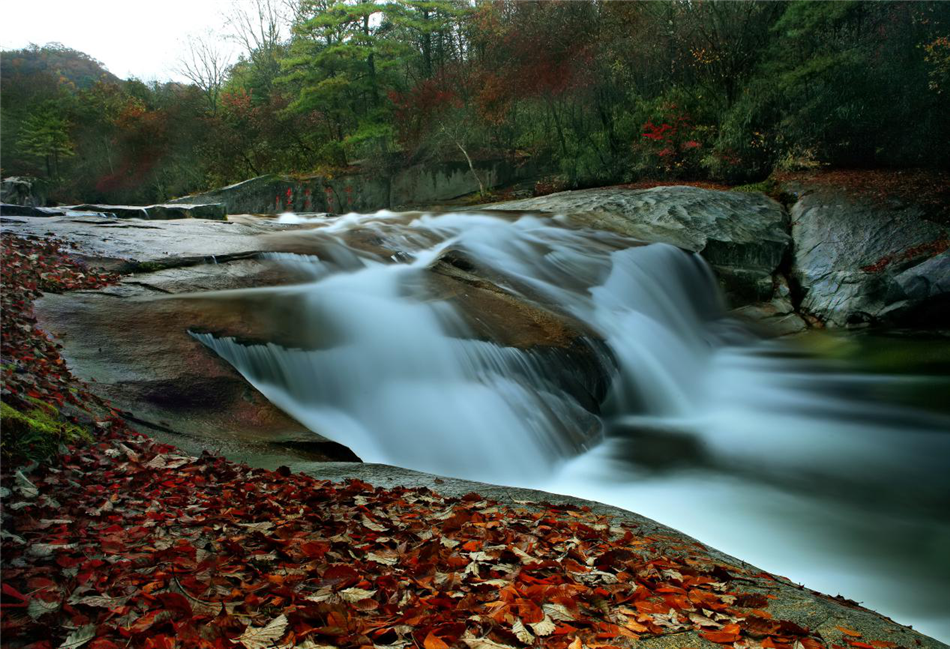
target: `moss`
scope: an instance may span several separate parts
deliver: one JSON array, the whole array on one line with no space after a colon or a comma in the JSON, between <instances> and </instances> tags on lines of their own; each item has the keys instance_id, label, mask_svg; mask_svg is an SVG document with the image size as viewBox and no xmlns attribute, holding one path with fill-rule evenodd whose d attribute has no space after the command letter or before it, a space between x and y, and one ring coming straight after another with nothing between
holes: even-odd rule
<instances>
[{"instance_id":1,"label":"moss","mask_svg":"<svg viewBox=\"0 0 950 649\"><path fill-rule=\"evenodd\" d=\"M795 196L785 190L782 186L775 178L770 176L764 180L758 182L741 185L733 187L731 191L746 193L761 193L766 195L787 207L796 201Z\"/></svg>"},{"instance_id":2,"label":"moss","mask_svg":"<svg viewBox=\"0 0 950 649\"><path fill-rule=\"evenodd\" d=\"M762 181L738 186L732 188L732 191L747 193L761 192L768 195L776 189L776 184L774 180L770 178L768 178Z\"/></svg>"},{"instance_id":3,"label":"moss","mask_svg":"<svg viewBox=\"0 0 950 649\"><path fill-rule=\"evenodd\" d=\"M134 266L134 272L139 273L144 273L155 272L166 269L169 266L160 262L145 261L143 262L136 262Z\"/></svg>"},{"instance_id":4,"label":"moss","mask_svg":"<svg viewBox=\"0 0 950 649\"><path fill-rule=\"evenodd\" d=\"M26 412L22 412L5 403L0 403L0 448L4 457L22 457L30 459L43 459L56 453L62 445L92 440L91 434L79 426L63 420L56 408L36 399L29 399L36 407Z\"/></svg>"}]
</instances>

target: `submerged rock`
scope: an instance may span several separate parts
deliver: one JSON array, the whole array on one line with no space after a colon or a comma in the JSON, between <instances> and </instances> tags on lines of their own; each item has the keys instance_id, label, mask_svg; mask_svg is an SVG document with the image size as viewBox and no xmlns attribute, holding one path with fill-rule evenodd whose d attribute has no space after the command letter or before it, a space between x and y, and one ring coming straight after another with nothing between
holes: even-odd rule
<instances>
[{"instance_id":1,"label":"submerged rock","mask_svg":"<svg viewBox=\"0 0 950 649\"><path fill-rule=\"evenodd\" d=\"M647 242L665 242L702 255L714 268L727 294L735 303L742 304L771 299L773 287L772 276L780 265L791 240L787 231L788 216L780 204L761 194L728 192L681 186L640 190L610 188L562 192L537 198L493 204L486 209L533 211L565 215L568 222L578 226L610 231Z\"/></svg>"},{"instance_id":2,"label":"submerged rock","mask_svg":"<svg viewBox=\"0 0 950 649\"><path fill-rule=\"evenodd\" d=\"M950 243L946 227L925 219L921 208L894 203L879 205L832 188L819 188L806 191L791 209L794 246L792 277L801 292L801 308L833 326L848 326L884 322L925 322L932 326L934 314L947 319L950 315Z\"/></svg>"}]
</instances>

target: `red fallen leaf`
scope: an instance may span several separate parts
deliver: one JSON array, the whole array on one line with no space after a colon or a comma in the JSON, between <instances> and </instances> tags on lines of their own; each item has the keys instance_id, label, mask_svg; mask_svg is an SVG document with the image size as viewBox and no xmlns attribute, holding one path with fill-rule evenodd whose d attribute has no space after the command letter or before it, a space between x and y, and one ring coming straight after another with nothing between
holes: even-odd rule
<instances>
[{"instance_id":1,"label":"red fallen leaf","mask_svg":"<svg viewBox=\"0 0 950 649\"><path fill-rule=\"evenodd\" d=\"M175 639L165 635L159 635L147 638L145 642L145 649L175 649L177 643Z\"/></svg>"},{"instance_id":2,"label":"red fallen leaf","mask_svg":"<svg viewBox=\"0 0 950 649\"><path fill-rule=\"evenodd\" d=\"M847 640L848 644L853 647L860 649L875 649L873 645L865 642L853 640Z\"/></svg>"},{"instance_id":3,"label":"red fallen leaf","mask_svg":"<svg viewBox=\"0 0 950 649\"><path fill-rule=\"evenodd\" d=\"M326 542L308 542L301 545L300 548L301 552L306 556L313 559L320 559L331 549L331 545Z\"/></svg>"},{"instance_id":4,"label":"red fallen leaf","mask_svg":"<svg viewBox=\"0 0 950 649\"><path fill-rule=\"evenodd\" d=\"M807 649L825 649L824 645L820 641L815 638L811 637L800 638L799 643L801 644Z\"/></svg>"},{"instance_id":5,"label":"red fallen leaf","mask_svg":"<svg viewBox=\"0 0 950 649\"><path fill-rule=\"evenodd\" d=\"M776 632L779 628L779 624L774 620L753 615L750 615L741 622L744 629L751 635L755 637L760 637L770 635Z\"/></svg>"},{"instance_id":6,"label":"red fallen leaf","mask_svg":"<svg viewBox=\"0 0 950 649\"><path fill-rule=\"evenodd\" d=\"M156 624L163 622L171 617L171 613L165 609L160 609L147 612L135 621L132 626L127 629L131 634L140 634L146 632Z\"/></svg>"},{"instance_id":7,"label":"red fallen leaf","mask_svg":"<svg viewBox=\"0 0 950 649\"><path fill-rule=\"evenodd\" d=\"M896 643L891 642L887 641L883 641L877 640L879 641L871 641L870 644L880 649L891 649L897 646Z\"/></svg>"},{"instance_id":8,"label":"red fallen leaf","mask_svg":"<svg viewBox=\"0 0 950 649\"><path fill-rule=\"evenodd\" d=\"M712 642L720 644L732 644L737 641L739 637L739 633L733 633L722 631L705 631L700 633L701 637Z\"/></svg>"},{"instance_id":9,"label":"red fallen leaf","mask_svg":"<svg viewBox=\"0 0 950 649\"><path fill-rule=\"evenodd\" d=\"M844 634L853 637L862 637L862 633L859 632L852 629L841 626L836 626L836 628Z\"/></svg>"},{"instance_id":10,"label":"red fallen leaf","mask_svg":"<svg viewBox=\"0 0 950 649\"><path fill-rule=\"evenodd\" d=\"M27 602L28 598L17 590L12 586L5 582L0 585L0 589L4 595L8 595L23 602Z\"/></svg>"},{"instance_id":11,"label":"red fallen leaf","mask_svg":"<svg viewBox=\"0 0 950 649\"><path fill-rule=\"evenodd\" d=\"M121 649L120 646L105 638L96 638L88 645L88 649Z\"/></svg>"},{"instance_id":12,"label":"red fallen leaf","mask_svg":"<svg viewBox=\"0 0 950 649\"><path fill-rule=\"evenodd\" d=\"M449 645L444 642L443 640L436 636L434 632L430 632L426 637L424 641L424 649L449 649Z\"/></svg>"},{"instance_id":13,"label":"red fallen leaf","mask_svg":"<svg viewBox=\"0 0 950 649\"><path fill-rule=\"evenodd\" d=\"M780 632L784 635L809 636L810 634L809 630L793 622L786 620L779 621Z\"/></svg>"},{"instance_id":14,"label":"red fallen leaf","mask_svg":"<svg viewBox=\"0 0 950 649\"><path fill-rule=\"evenodd\" d=\"M634 605L640 613L655 614L657 613L662 614L668 613L669 609L665 602L661 603L643 600L641 601L637 601Z\"/></svg>"},{"instance_id":15,"label":"red fallen leaf","mask_svg":"<svg viewBox=\"0 0 950 649\"><path fill-rule=\"evenodd\" d=\"M182 594L178 593L167 592L156 595L166 609L179 611L186 616L192 616L192 608L190 602Z\"/></svg>"},{"instance_id":16,"label":"red fallen leaf","mask_svg":"<svg viewBox=\"0 0 950 649\"><path fill-rule=\"evenodd\" d=\"M735 606L742 608L761 609L767 606L769 602L768 598L764 595L759 593L747 593L738 595L735 602Z\"/></svg>"}]
</instances>

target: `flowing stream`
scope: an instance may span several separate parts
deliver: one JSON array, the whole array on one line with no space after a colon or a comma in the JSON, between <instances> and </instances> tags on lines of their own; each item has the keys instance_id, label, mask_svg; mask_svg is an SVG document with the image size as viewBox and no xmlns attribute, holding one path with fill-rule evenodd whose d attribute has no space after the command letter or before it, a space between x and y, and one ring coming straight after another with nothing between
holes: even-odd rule
<instances>
[{"instance_id":1,"label":"flowing stream","mask_svg":"<svg viewBox=\"0 0 950 649\"><path fill-rule=\"evenodd\" d=\"M663 244L642 245L615 235L567 227L562 219L500 214L378 214L319 219L286 235L295 253L273 253L270 258L301 276L300 284L262 290L283 304L305 344L251 343L196 333L196 337L228 361L274 403L315 432L350 447L360 458L446 475L571 494L627 508L681 530L735 556L819 590L852 598L947 642L950 637L950 418L900 405L887 395L915 392L932 384L926 379L854 372L848 365L809 355L791 344L761 341L728 316L711 271L699 257ZM507 344L504 327L470 297L482 289L471 273L531 305L542 307L569 332L570 343L536 346ZM439 266L465 276L447 293ZM525 322L521 310L507 316L513 328ZM306 217L283 215L284 222L309 223Z\"/></svg>"}]
</instances>

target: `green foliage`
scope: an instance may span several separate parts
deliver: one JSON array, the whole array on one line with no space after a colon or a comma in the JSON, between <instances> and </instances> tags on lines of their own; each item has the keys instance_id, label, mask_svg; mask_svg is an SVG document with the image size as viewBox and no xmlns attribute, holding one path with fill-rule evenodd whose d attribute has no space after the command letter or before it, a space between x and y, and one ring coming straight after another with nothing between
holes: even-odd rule
<instances>
[{"instance_id":1,"label":"green foliage","mask_svg":"<svg viewBox=\"0 0 950 649\"><path fill-rule=\"evenodd\" d=\"M826 166L944 166L950 163L950 102L945 101L950 71L950 3L845 1L741 2L568 2L433 0L297 0L291 25L255 24L241 38L246 48L211 103L198 87L117 80L86 56L57 46L4 53L2 60L2 138L4 174L56 176L51 198L63 201L151 202L268 173L338 173L357 163L370 173L387 175L402 166L422 161L530 158L540 174L564 177L569 187L665 178L710 179L735 183L758 182L775 171Z\"/></svg>"},{"instance_id":2,"label":"green foliage","mask_svg":"<svg viewBox=\"0 0 950 649\"><path fill-rule=\"evenodd\" d=\"M69 124L65 118L60 115L55 104L47 103L42 105L25 119L20 129L18 146L20 150L27 155L33 156L46 161L47 177L53 177L58 175L59 169L58 161L62 158L71 156L75 153L69 134Z\"/></svg>"},{"instance_id":3,"label":"green foliage","mask_svg":"<svg viewBox=\"0 0 950 649\"><path fill-rule=\"evenodd\" d=\"M5 403L0 403L0 425L2 432L0 439L0 447L5 460L10 458L43 459L57 453L62 446L82 441L91 441L92 437L89 432L74 424L63 421L55 408L38 400L29 399L37 407L24 413Z\"/></svg>"}]
</instances>

